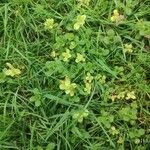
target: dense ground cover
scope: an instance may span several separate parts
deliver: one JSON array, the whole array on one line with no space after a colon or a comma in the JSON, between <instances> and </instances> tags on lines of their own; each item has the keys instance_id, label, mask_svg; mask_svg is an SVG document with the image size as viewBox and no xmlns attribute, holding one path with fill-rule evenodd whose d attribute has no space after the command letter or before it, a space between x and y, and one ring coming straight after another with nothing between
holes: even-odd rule
<instances>
[{"instance_id":1,"label":"dense ground cover","mask_svg":"<svg viewBox=\"0 0 150 150\"><path fill-rule=\"evenodd\" d=\"M150 150L150 45L150 0L1 0L0 3L0 150L51 150L55 149L60 150L122 150L126 149L139 150Z\"/></svg>"}]
</instances>

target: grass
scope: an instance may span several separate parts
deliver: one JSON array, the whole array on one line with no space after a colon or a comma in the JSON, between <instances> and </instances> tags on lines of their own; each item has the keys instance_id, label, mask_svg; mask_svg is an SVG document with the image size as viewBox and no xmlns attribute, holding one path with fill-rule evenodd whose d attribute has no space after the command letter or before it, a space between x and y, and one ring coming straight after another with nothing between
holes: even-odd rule
<instances>
[{"instance_id":1,"label":"grass","mask_svg":"<svg viewBox=\"0 0 150 150\"><path fill-rule=\"evenodd\" d=\"M0 109L0 150L65 150L73 150L77 149L90 150L103 150L107 149L114 150L123 150L127 149L136 150L146 150L150 149L150 52L150 4L149 0L128 0L124 1L118 0L92 0L80 6L81 2L74 0L1 0L0 5ZM114 10L117 10L116 17ZM77 53L80 54L77 58Z\"/></svg>"}]
</instances>

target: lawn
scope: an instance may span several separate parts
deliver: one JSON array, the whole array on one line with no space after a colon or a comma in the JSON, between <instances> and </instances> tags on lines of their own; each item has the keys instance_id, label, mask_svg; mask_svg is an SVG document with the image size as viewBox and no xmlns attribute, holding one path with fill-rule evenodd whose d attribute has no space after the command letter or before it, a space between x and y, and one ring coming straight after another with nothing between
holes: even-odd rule
<instances>
[{"instance_id":1,"label":"lawn","mask_svg":"<svg viewBox=\"0 0 150 150\"><path fill-rule=\"evenodd\" d=\"M150 150L150 0L0 0L0 150Z\"/></svg>"}]
</instances>

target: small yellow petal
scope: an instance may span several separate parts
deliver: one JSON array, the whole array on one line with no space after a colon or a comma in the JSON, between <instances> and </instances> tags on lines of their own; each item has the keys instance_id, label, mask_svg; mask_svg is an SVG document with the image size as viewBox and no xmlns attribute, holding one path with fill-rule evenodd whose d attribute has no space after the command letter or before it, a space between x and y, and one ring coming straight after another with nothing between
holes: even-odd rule
<instances>
[{"instance_id":1,"label":"small yellow petal","mask_svg":"<svg viewBox=\"0 0 150 150\"><path fill-rule=\"evenodd\" d=\"M114 16L112 16L111 19L112 22L116 21L116 17Z\"/></svg>"},{"instance_id":2,"label":"small yellow petal","mask_svg":"<svg viewBox=\"0 0 150 150\"><path fill-rule=\"evenodd\" d=\"M10 63L6 63L6 64L10 69L14 68Z\"/></svg>"},{"instance_id":3,"label":"small yellow petal","mask_svg":"<svg viewBox=\"0 0 150 150\"><path fill-rule=\"evenodd\" d=\"M51 53L51 57L55 58L58 54L57 55L56 51L52 51Z\"/></svg>"},{"instance_id":4,"label":"small yellow petal","mask_svg":"<svg viewBox=\"0 0 150 150\"><path fill-rule=\"evenodd\" d=\"M113 13L115 16L119 16L118 10L115 9L113 12Z\"/></svg>"},{"instance_id":5,"label":"small yellow petal","mask_svg":"<svg viewBox=\"0 0 150 150\"><path fill-rule=\"evenodd\" d=\"M14 75L12 71L13 70L7 69L5 70L4 71L4 72L6 76L12 76L13 78Z\"/></svg>"},{"instance_id":6,"label":"small yellow petal","mask_svg":"<svg viewBox=\"0 0 150 150\"><path fill-rule=\"evenodd\" d=\"M71 95L69 96L74 96L75 92L75 88L78 86L74 83L71 83L70 79L67 77L65 77L65 79L60 81L59 89L60 87L60 89L65 91L65 93Z\"/></svg>"},{"instance_id":7,"label":"small yellow petal","mask_svg":"<svg viewBox=\"0 0 150 150\"><path fill-rule=\"evenodd\" d=\"M114 102L117 97L116 95L112 95L111 98L112 101Z\"/></svg>"},{"instance_id":8,"label":"small yellow petal","mask_svg":"<svg viewBox=\"0 0 150 150\"><path fill-rule=\"evenodd\" d=\"M71 59L71 54L69 49L67 49L65 53L64 51L62 54L63 58L63 61L67 62L67 60L68 62L70 57Z\"/></svg>"},{"instance_id":9,"label":"small yellow petal","mask_svg":"<svg viewBox=\"0 0 150 150\"><path fill-rule=\"evenodd\" d=\"M86 15L78 15L76 21L76 23L74 25L74 29L77 30L82 26L84 25L86 17Z\"/></svg>"},{"instance_id":10,"label":"small yellow petal","mask_svg":"<svg viewBox=\"0 0 150 150\"><path fill-rule=\"evenodd\" d=\"M86 78L85 77L86 81L87 82L91 83L94 77L88 72Z\"/></svg>"},{"instance_id":11,"label":"small yellow petal","mask_svg":"<svg viewBox=\"0 0 150 150\"><path fill-rule=\"evenodd\" d=\"M77 23L75 23L74 26L74 30L78 30L80 27L81 26Z\"/></svg>"},{"instance_id":12,"label":"small yellow petal","mask_svg":"<svg viewBox=\"0 0 150 150\"><path fill-rule=\"evenodd\" d=\"M77 56L75 62L78 63L82 61L83 62L85 62L85 60L84 56L79 53L77 53Z\"/></svg>"},{"instance_id":13,"label":"small yellow petal","mask_svg":"<svg viewBox=\"0 0 150 150\"><path fill-rule=\"evenodd\" d=\"M21 70L13 67L14 66L9 63L6 63L6 64L9 68L10 69L6 69L5 67L4 72L6 76L11 76L12 77L17 76L21 74Z\"/></svg>"},{"instance_id":14,"label":"small yellow petal","mask_svg":"<svg viewBox=\"0 0 150 150\"><path fill-rule=\"evenodd\" d=\"M91 93L91 89L92 89L91 83L85 83L85 86L84 91L88 93L86 94L90 94Z\"/></svg>"},{"instance_id":15,"label":"small yellow petal","mask_svg":"<svg viewBox=\"0 0 150 150\"><path fill-rule=\"evenodd\" d=\"M119 137L118 141L117 142L118 144L122 144L124 141L122 137Z\"/></svg>"},{"instance_id":16,"label":"small yellow petal","mask_svg":"<svg viewBox=\"0 0 150 150\"><path fill-rule=\"evenodd\" d=\"M52 29L54 26L54 19L49 19L51 18L47 19L46 20L44 23L45 29Z\"/></svg>"}]
</instances>

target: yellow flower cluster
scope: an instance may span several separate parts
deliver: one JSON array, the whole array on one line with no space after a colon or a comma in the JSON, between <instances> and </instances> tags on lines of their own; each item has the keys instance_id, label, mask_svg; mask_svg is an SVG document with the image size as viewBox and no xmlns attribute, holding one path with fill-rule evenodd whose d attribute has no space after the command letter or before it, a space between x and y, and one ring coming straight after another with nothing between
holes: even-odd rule
<instances>
[{"instance_id":1,"label":"yellow flower cluster","mask_svg":"<svg viewBox=\"0 0 150 150\"><path fill-rule=\"evenodd\" d=\"M86 94L90 94L91 92L92 87L91 83L85 82L85 86L84 91L88 93Z\"/></svg>"},{"instance_id":2,"label":"yellow flower cluster","mask_svg":"<svg viewBox=\"0 0 150 150\"><path fill-rule=\"evenodd\" d=\"M91 83L94 78L89 72L88 72L85 78L85 82L87 82Z\"/></svg>"},{"instance_id":3,"label":"yellow flower cluster","mask_svg":"<svg viewBox=\"0 0 150 150\"><path fill-rule=\"evenodd\" d=\"M79 53L77 53L77 56L75 62L77 63L81 62L85 62L85 59L83 55Z\"/></svg>"},{"instance_id":4,"label":"yellow flower cluster","mask_svg":"<svg viewBox=\"0 0 150 150\"><path fill-rule=\"evenodd\" d=\"M89 111L86 109L84 110L80 110L74 113L72 117L74 118L72 119L76 119L79 123L82 123L83 122L83 118L85 118L89 115Z\"/></svg>"},{"instance_id":5,"label":"yellow flower cluster","mask_svg":"<svg viewBox=\"0 0 150 150\"><path fill-rule=\"evenodd\" d=\"M21 74L21 70L16 68L12 65L10 63L6 63L6 64L9 69L5 68L3 69L5 70L3 70L6 76L11 76L12 77L17 76Z\"/></svg>"},{"instance_id":6,"label":"yellow flower cluster","mask_svg":"<svg viewBox=\"0 0 150 150\"><path fill-rule=\"evenodd\" d=\"M125 44L124 46L124 50L125 54L126 52L131 53L133 52L133 48L132 44Z\"/></svg>"},{"instance_id":7,"label":"yellow flower cluster","mask_svg":"<svg viewBox=\"0 0 150 150\"><path fill-rule=\"evenodd\" d=\"M129 92L127 92L126 99L127 100L132 99L136 99L135 92L133 91Z\"/></svg>"},{"instance_id":8,"label":"yellow flower cluster","mask_svg":"<svg viewBox=\"0 0 150 150\"><path fill-rule=\"evenodd\" d=\"M54 26L54 19L48 18L50 19L46 19L46 21L44 23L45 29L48 30L52 29Z\"/></svg>"},{"instance_id":9,"label":"yellow flower cluster","mask_svg":"<svg viewBox=\"0 0 150 150\"><path fill-rule=\"evenodd\" d=\"M117 22L115 23L121 22L124 18L124 16L119 14L118 10L115 9L113 12L113 14L111 18L112 23L113 22Z\"/></svg>"},{"instance_id":10,"label":"yellow flower cluster","mask_svg":"<svg viewBox=\"0 0 150 150\"><path fill-rule=\"evenodd\" d=\"M132 99L132 100L136 99L135 92L133 91L129 92L131 91L123 91L125 92L121 92L117 95L111 95L110 99L113 101L115 101L117 99L124 99L128 100Z\"/></svg>"},{"instance_id":11,"label":"yellow flower cluster","mask_svg":"<svg viewBox=\"0 0 150 150\"><path fill-rule=\"evenodd\" d=\"M112 126L109 131L112 135L115 135L119 134L119 130L116 129L115 126Z\"/></svg>"},{"instance_id":12,"label":"yellow flower cluster","mask_svg":"<svg viewBox=\"0 0 150 150\"><path fill-rule=\"evenodd\" d=\"M122 137L119 137L119 139L117 141L118 144L122 144L124 141Z\"/></svg>"},{"instance_id":13,"label":"yellow flower cluster","mask_svg":"<svg viewBox=\"0 0 150 150\"><path fill-rule=\"evenodd\" d=\"M94 78L89 72L88 72L85 78L84 83L85 81L85 86L84 91L88 93L86 94L90 94L91 92L92 87L92 83L91 83Z\"/></svg>"},{"instance_id":14,"label":"yellow flower cluster","mask_svg":"<svg viewBox=\"0 0 150 150\"><path fill-rule=\"evenodd\" d=\"M98 74L96 77L96 78L99 82L99 83L103 84L106 83L106 76L104 75Z\"/></svg>"},{"instance_id":15,"label":"yellow flower cluster","mask_svg":"<svg viewBox=\"0 0 150 150\"><path fill-rule=\"evenodd\" d=\"M74 25L74 29L77 30L82 26L85 24L86 15L78 15L76 21L76 23Z\"/></svg>"},{"instance_id":16,"label":"yellow flower cluster","mask_svg":"<svg viewBox=\"0 0 150 150\"><path fill-rule=\"evenodd\" d=\"M56 58L58 55L59 54L55 51L52 51L51 53L51 57Z\"/></svg>"},{"instance_id":17,"label":"yellow flower cluster","mask_svg":"<svg viewBox=\"0 0 150 150\"><path fill-rule=\"evenodd\" d=\"M72 57L71 53L69 49L66 49L66 51L62 53L63 59L63 61L68 62L71 57ZM85 59L83 55L79 53L77 53L75 61L77 63L81 62L85 62ZM59 54L55 51L52 51L50 56L55 59L56 59L56 58Z\"/></svg>"},{"instance_id":18,"label":"yellow flower cluster","mask_svg":"<svg viewBox=\"0 0 150 150\"><path fill-rule=\"evenodd\" d=\"M68 62L71 57L71 54L69 49L67 49L65 50L67 51L62 53L63 59L63 61Z\"/></svg>"},{"instance_id":19,"label":"yellow flower cluster","mask_svg":"<svg viewBox=\"0 0 150 150\"><path fill-rule=\"evenodd\" d=\"M89 6L89 4L91 0L76 0L78 1L80 6L83 5Z\"/></svg>"},{"instance_id":20,"label":"yellow flower cluster","mask_svg":"<svg viewBox=\"0 0 150 150\"><path fill-rule=\"evenodd\" d=\"M60 86L59 87L60 89L65 91L66 94L70 94L70 96L74 96L75 92L75 90L77 86L75 83L71 83L70 79L67 77L65 77L65 79L60 81Z\"/></svg>"}]
</instances>

